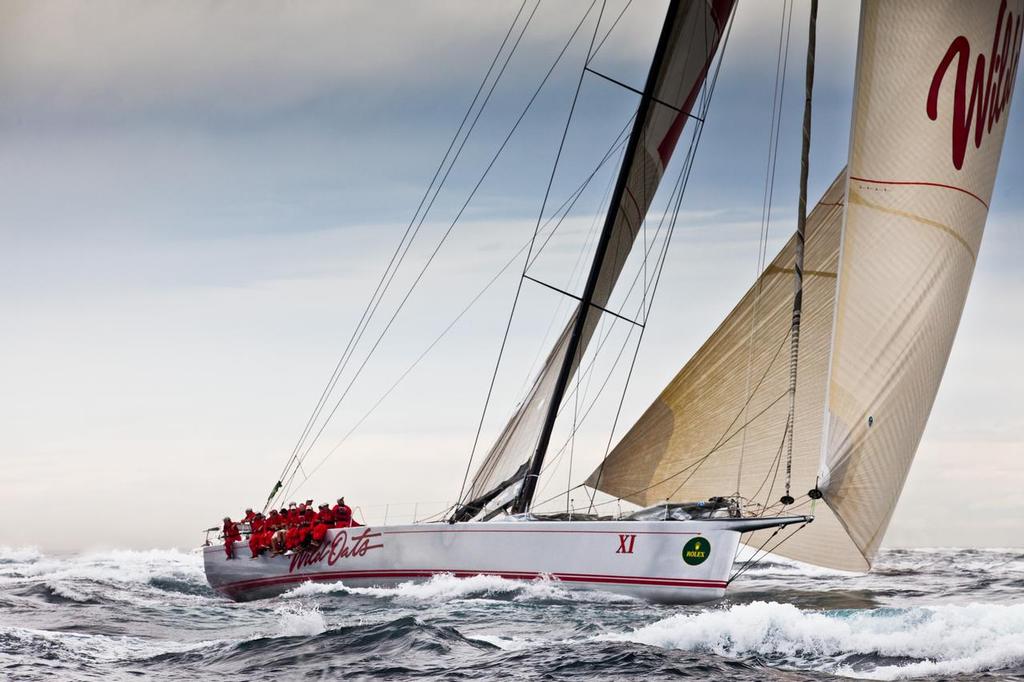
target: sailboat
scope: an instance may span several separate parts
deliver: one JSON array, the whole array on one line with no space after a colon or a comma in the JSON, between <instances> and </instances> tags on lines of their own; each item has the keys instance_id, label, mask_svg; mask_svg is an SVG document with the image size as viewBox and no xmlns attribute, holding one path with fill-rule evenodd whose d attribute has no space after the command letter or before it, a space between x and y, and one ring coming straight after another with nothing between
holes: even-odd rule
<instances>
[{"instance_id":1,"label":"sailboat","mask_svg":"<svg viewBox=\"0 0 1024 682\"><path fill-rule=\"evenodd\" d=\"M721 599L737 573L735 562L740 545L836 570L870 571L923 433L961 317L985 224L1003 142L1021 47L1024 0L864 0L861 8L848 162L811 210L806 210L806 194L816 2L811 5L800 202L796 231L723 321L582 484L640 510L613 514L540 514L534 499L560 407L602 316L612 314L608 302L684 127L700 120L694 109L735 10L733 0L671 1L669 5L623 156L585 284L572 314L520 404L445 517L433 522L331 529L320 547L252 558L241 542L230 560L218 545L204 547L205 571L212 588L237 601L275 596L305 581L340 581L349 586L382 586L447 574L459 577L489 575L518 580L550 579L570 588L598 589L665 603L697 603Z\"/></svg>"}]
</instances>

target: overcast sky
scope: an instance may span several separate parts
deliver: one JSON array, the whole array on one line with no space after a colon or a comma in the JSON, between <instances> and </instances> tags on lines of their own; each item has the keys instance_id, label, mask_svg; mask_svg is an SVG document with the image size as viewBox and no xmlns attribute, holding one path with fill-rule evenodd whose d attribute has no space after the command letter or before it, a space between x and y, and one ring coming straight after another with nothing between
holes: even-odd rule
<instances>
[{"instance_id":1,"label":"overcast sky","mask_svg":"<svg viewBox=\"0 0 1024 682\"><path fill-rule=\"evenodd\" d=\"M8 1L0 4L0 432L0 544L71 550L97 546L196 546L201 529L266 497L515 13L520 2L94 2ZM935 408L885 544L1004 546L1024 544L1024 371L1024 281L1023 114L1013 106L986 233L965 313ZM747 2L740 6L623 417L629 424L708 336L754 279L781 2ZM514 264L307 483L301 497L346 497L372 522L421 515L456 497L521 266ZM585 48L575 41L309 459L314 466L527 240L533 229ZM547 1L541 5L414 246L383 308L391 310L444 231L589 3ZM846 162L857 18L856 3L823 1L820 11L810 193L819 196ZM588 75L552 192L556 206L584 178L634 111L635 95ZM482 439L487 444L519 398L552 320L569 309L554 293L531 288L518 315ZM769 249L773 254L794 228L806 3L796 2ZM593 68L641 87L665 4L636 0L598 53ZM569 287L579 280L576 265L614 167L594 180L537 264L537 274ZM595 412L596 429L575 444L574 479L581 480L602 454L615 399ZM623 8L623 0L608 0L604 26Z\"/></svg>"}]
</instances>

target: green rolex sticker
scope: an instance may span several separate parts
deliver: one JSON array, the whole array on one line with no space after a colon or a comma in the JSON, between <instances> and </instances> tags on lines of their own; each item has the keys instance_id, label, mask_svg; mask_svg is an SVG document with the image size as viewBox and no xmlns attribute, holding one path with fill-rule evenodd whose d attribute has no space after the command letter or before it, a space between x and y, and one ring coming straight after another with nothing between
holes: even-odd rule
<instances>
[{"instance_id":1,"label":"green rolex sticker","mask_svg":"<svg viewBox=\"0 0 1024 682\"><path fill-rule=\"evenodd\" d=\"M710 543L705 537L695 537L688 541L684 546L682 553L682 557L685 563L689 565L698 565L704 562L710 556Z\"/></svg>"}]
</instances>

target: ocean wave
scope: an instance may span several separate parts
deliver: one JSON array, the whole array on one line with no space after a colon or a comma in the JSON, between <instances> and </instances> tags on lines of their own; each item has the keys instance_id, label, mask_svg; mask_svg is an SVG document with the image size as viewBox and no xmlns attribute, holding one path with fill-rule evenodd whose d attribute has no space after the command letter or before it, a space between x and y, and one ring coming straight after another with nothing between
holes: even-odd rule
<instances>
[{"instance_id":1,"label":"ocean wave","mask_svg":"<svg viewBox=\"0 0 1024 682\"><path fill-rule=\"evenodd\" d=\"M990 671L1024 664L1024 604L1008 605L983 604L847 611L805 611L791 605L772 602L759 602L690 614L677 614L627 633L600 635L599 641L629 641L665 648L711 653L738 659L756 656L784 665L844 675L876 679L897 679L924 675Z\"/></svg>"},{"instance_id":2,"label":"ocean wave","mask_svg":"<svg viewBox=\"0 0 1024 682\"><path fill-rule=\"evenodd\" d=\"M197 553L156 549L144 551L116 550L89 553L71 557L53 557L41 554L36 550L2 548L0 552L0 586L16 590L23 587L42 586L47 591L38 595L53 601L64 601L88 604L110 601L116 602L145 600L166 592L208 597L214 595L206 582L200 557Z\"/></svg>"},{"instance_id":3,"label":"ocean wave","mask_svg":"<svg viewBox=\"0 0 1024 682\"><path fill-rule=\"evenodd\" d=\"M0 626L0 642L5 655L66 662L89 663L116 663L152 657L173 652L179 653L208 647L216 642L202 642L186 643L120 635L116 636L88 633L54 631L6 626Z\"/></svg>"}]
</instances>

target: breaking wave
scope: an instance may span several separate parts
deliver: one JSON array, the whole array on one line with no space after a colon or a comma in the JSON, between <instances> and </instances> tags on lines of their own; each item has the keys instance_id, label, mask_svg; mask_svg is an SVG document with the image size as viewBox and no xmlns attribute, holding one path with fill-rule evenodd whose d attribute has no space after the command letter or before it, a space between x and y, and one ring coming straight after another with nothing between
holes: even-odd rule
<instances>
[{"instance_id":1,"label":"breaking wave","mask_svg":"<svg viewBox=\"0 0 1024 682\"><path fill-rule=\"evenodd\" d=\"M630 641L658 647L708 653L739 659L756 656L796 667L815 669L847 676L889 680L917 676L988 671L1024 665L1024 604L1008 605L978 604L966 606L936 606L905 609L889 608L866 611L805 611L788 604L757 602L724 609L671 616L627 633L601 636L604 641Z\"/></svg>"}]
</instances>

